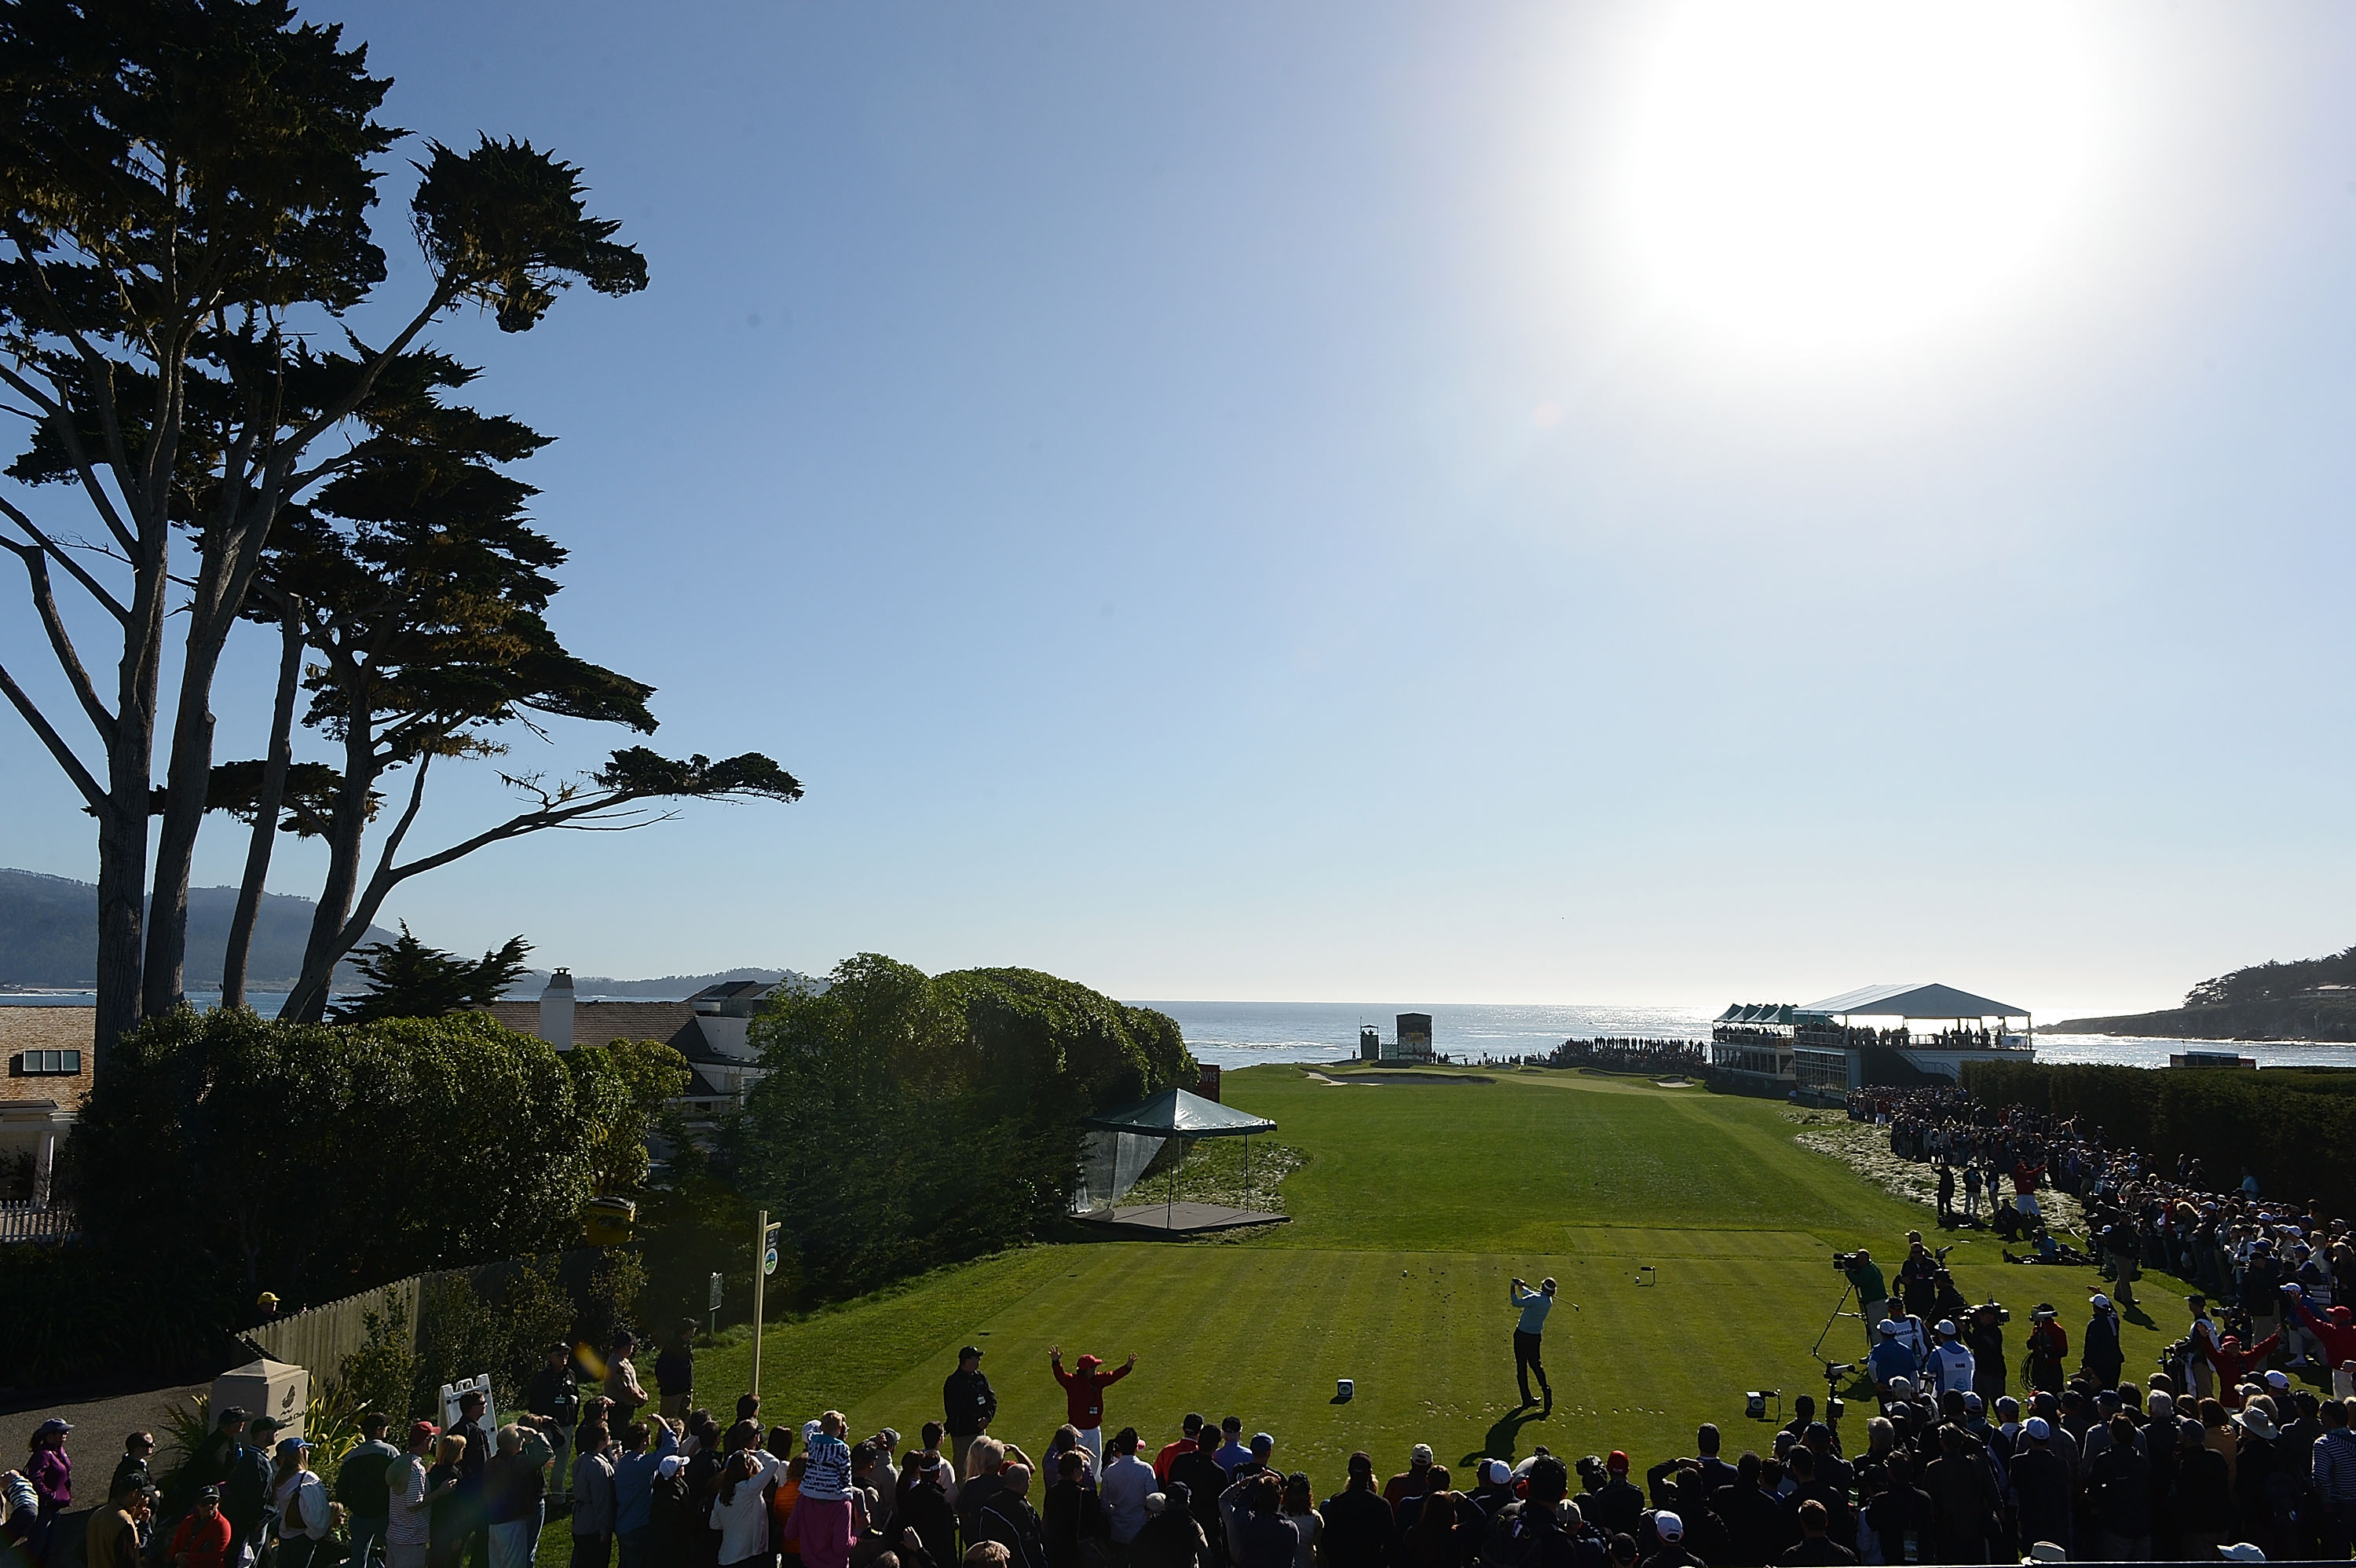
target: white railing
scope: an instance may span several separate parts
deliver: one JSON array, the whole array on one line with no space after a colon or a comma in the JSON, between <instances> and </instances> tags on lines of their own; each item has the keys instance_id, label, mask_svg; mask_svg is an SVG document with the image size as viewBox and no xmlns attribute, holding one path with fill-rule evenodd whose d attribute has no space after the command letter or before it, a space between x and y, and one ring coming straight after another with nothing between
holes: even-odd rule
<instances>
[{"instance_id":1,"label":"white railing","mask_svg":"<svg viewBox=\"0 0 2356 1568\"><path fill-rule=\"evenodd\" d=\"M76 1234L75 1211L66 1207L37 1206L29 1200L0 1201L0 1244L62 1241Z\"/></svg>"}]
</instances>

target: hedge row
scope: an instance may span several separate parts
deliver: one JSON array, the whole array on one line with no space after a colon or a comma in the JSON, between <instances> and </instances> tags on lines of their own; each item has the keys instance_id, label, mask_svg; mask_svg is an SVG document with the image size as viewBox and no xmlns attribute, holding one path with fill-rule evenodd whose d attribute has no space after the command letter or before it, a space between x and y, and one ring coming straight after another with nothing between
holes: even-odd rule
<instances>
[{"instance_id":1,"label":"hedge row","mask_svg":"<svg viewBox=\"0 0 2356 1568\"><path fill-rule=\"evenodd\" d=\"M2329 1214L2356 1213L2356 1073L2213 1069L2156 1070L2108 1065L1979 1061L1964 1066L1964 1087L1985 1103L2082 1118L2107 1146L2137 1147L2170 1167L2185 1153L2202 1160L2210 1185L2221 1190L2238 1182L2244 1168L2256 1173L2264 1194L2319 1202Z\"/></svg>"}]
</instances>

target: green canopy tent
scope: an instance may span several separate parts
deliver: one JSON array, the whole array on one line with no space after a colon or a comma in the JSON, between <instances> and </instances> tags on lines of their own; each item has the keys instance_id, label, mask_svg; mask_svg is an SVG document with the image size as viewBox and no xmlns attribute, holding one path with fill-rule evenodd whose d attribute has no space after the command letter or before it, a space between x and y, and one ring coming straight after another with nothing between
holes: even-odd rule
<instances>
[{"instance_id":1,"label":"green canopy tent","mask_svg":"<svg viewBox=\"0 0 2356 1568\"><path fill-rule=\"evenodd\" d=\"M1141 1179L1152 1162L1172 1141L1224 1136L1244 1136L1246 1167L1245 1210L1250 1209L1250 1142L1253 1134L1275 1131L1275 1122L1231 1108L1183 1089L1173 1088L1135 1104L1085 1118L1082 1124L1088 1131L1083 1153L1081 1187L1075 1202L1076 1212L1111 1207ZM1171 1162L1171 1189L1165 1203L1165 1220L1174 1210L1180 1161Z\"/></svg>"}]
</instances>

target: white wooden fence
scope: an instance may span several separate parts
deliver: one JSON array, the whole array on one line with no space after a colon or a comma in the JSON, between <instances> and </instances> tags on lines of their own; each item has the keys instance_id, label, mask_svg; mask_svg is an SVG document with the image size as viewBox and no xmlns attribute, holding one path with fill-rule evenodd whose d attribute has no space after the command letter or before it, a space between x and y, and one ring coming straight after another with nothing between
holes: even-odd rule
<instances>
[{"instance_id":1,"label":"white wooden fence","mask_svg":"<svg viewBox=\"0 0 2356 1568\"><path fill-rule=\"evenodd\" d=\"M72 1237L77 1230L74 1211L70 1207L38 1206L29 1200L0 1201L0 1244L33 1242L58 1242Z\"/></svg>"}]
</instances>

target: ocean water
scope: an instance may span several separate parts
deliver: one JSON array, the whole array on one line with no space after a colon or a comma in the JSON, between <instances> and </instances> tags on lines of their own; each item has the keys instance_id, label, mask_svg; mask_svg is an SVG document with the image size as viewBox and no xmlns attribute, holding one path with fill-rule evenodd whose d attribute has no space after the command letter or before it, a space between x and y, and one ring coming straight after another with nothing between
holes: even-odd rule
<instances>
[{"instance_id":1,"label":"ocean water","mask_svg":"<svg viewBox=\"0 0 2356 1568\"><path fill-rule=\"evenodd\" d=\"M1177 1021L1196 1059L1231 1068L1270 1062L1333 1061L1355 1055L1361 1025L1375 1026L1387 1040L1396 1037L1396 1014L1410 1010L1431 1015L1434 1050L1461 1061L1544 1053L1569 1038L1612 1037L1707 1040L1715 1009L1590 1006L1437 1005L1410 1003L1253 1003L1157 1000L1133 1003L1166 1013Z\"/></svg>"},{"instance_id":2,"label":"ocean water","mask_svg":"<svg viewBox=\"0 0 2356 1568\"><path fill-rule=\"evenodd\" d=\"M1716 1009L1590 1005L1550 1006L1184 1001L1136 1001L1174 1018L1196 1059L1231 1069L1266 1063L1333 1061L1355 1056L1359 1027L1372 1024L1387 1039L1395 1037L1397 1013L1414 1010L1432 1016L1435 1050L1462 1061L1544 1053L1567 1039L1629 1038L1707 1041ZM2164 1068L2170 1054L2190 1049L2228 1051L2257 1060L2261 1067L2304 1065L2356 1068L2356 1045L2187 1040L2097 1036L2039 1036L2035 1058L2045 1062L2096 1062ZM96 997L89 990L0 994L0 1006L92 1006ZM264 1017L273 1016L284 995L255 992L248 999ZM190 1000L201 1008L219 1005L219 993L192 993Z\"/></svg>"},{"instance_id":3,"label":"ocean water","mask_svg":"<svg viewBox=\"0 0 2356 1568\"><path fill-rule=\"evenodd\" d=\"M1435 1050L1462 1061L1543 1053L1567 1039L1612 1037L1706 1040L1717 1009L1593 1006L1542 1006L1140 1001L1175 1019L1196 1058L1231 1069L1272 1062L1326 1061L1355 1056L1360 1025L1374 1025L1387 1040L1395 1036L1397 1013L1415 1010L1431 1015ZM2039 1037L2035 1058L2045 1062L2097 1062L2165 1068L2170 1054L2190 1049L2232 1051L2266 1066L2307 1065L2356 1067L2356 1045L2211 1041L2059 1035Z\"/></svg>"}]
</instances>

